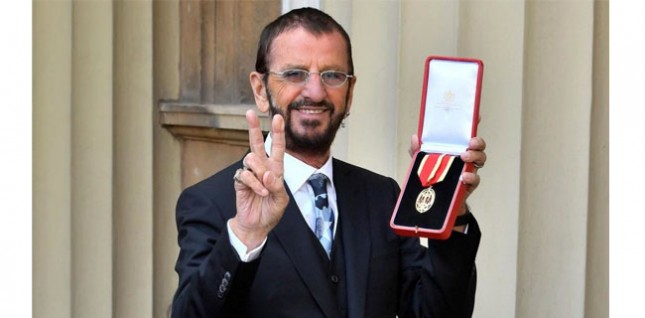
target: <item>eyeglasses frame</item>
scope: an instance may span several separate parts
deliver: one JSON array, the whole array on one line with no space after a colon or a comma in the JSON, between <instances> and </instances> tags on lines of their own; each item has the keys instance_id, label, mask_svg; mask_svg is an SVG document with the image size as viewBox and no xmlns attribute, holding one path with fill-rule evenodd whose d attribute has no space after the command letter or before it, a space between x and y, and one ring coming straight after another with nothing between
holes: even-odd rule
<instances>
[{"instance_id":1,"label":"eyeglasses frame","mask_svg":"<svg viewBox=\"0 0 645 318\"><path fill-rule=\"evenodd\" d=\"M295 85L301 85L303 86L307 84L312 74L318 74L320 79L321 83L327 87L334 88L338 88L342 86L347 83L349 79L354 77L354 75L345 73L345 72L334 70L328 70L320 72L313 72L303 69L288 69L280 72L274 71L268 71L268 74L275 75L288 82ZM323 75L326 73L339 73L345 75L345 79L341 84L334 86L330 85L323 80ZM285 78L285 73L294 71L305 72L306 76L305 80L301 83L295 83L290 81Z\"/></svg>"}]
</instances>

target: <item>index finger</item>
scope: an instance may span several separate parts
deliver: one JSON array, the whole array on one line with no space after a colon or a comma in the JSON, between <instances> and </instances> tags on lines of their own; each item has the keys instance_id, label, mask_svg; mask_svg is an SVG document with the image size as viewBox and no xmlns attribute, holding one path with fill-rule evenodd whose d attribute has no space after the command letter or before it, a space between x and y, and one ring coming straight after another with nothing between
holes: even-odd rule
<instances>
[{"instance_id":1,"label":"index finger","mask_svg":"<svg viewBox=\"0 0 645 318\"><path fill-rule=\"evenodd\" d=\"M272 129L271 133L272 139L271 150L271 154L270 158L275 161L281 163L283 162L284 155L286 147L284 121L284 119L280 114L275 114L272 120Z\"/></svg>"},{"instance_id":2,"label":"index finger","mask_svg":"<svg viewBox=\"0 0 645 318\"><path fill-rule=\"evenodd\" d=\"M249 143L251 151L256 154L261 158L265 157L266 153L264 147L264 139L260 127L260 123L257 114L251 109L246 112L246 118L249 128Z\"/></svg>"}]
</instances>

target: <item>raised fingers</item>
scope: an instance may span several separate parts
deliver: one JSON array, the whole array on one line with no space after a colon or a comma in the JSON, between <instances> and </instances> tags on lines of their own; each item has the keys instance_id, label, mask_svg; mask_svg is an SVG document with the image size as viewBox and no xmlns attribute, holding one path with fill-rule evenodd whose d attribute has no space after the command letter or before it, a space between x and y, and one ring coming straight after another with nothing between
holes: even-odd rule
<instances>
[{"instance_id":1,"label":"raised fingers","mask_svg":"<svg viewBox=\"0 0 645 318\"><path fill-rule=\"evenodd\" d=\"M284 118L280 115L274 115L272 121L272 128L271 133L272 139L271 150L271 154L270 156L271 160L278 164L282 167L286 148L284 121Z\"/></svg>"},{"instance_id":2,"label":"raised fingers","mask_svg":"<svg viewBox=\"0 0 645 318\"><path fill-rule=\"evenodd\" d=\"M260 195L265 196L272 192L283 191L284 187L282 183L284 167L284 155L286 147L284 124L284 118L280 115L276 115L272 118L271 139L271 156L267 157L264 141L258 117L252 109L246 112L246 117L249 128L249 143L251 150L243 159L244 170L239 176L240 183L250 188L256 193Z\"/></svg>"},{"instance_id":3,"label":"raised fingers","mask_svg":"<svg viewBox=\"0 0 645 318\"><path fill-rule=\"evenodd\" d=\"M266 154L264 147L264 140L260 126L260 123L257 114L252 110L248 110L246 113L246 119L248 124L249 130L249 143L251 151L252 152L259 156L265 156Z\"/></svg>"},{"instance_id":4,"label":"raised fingers","mask_svg":"<svg viewBox=\"0 0 645 318\"><path fill-rule=\"evenodd\" d=\"M283 182L284 164L284 155L286 148L284 125L284 118L280 115L275 115L272 119L272 129L271 131L272 141L269 160L271 168L263 177L263 183L268 189L272 193L283 199L287 198Z\"/></svg>"},{"instance_id":5,"label":"raised fingers","mask_svg":"<svg viewBox=\"0 0 645 318\"><path fill-rule=\"evenodd\" d=\"M244 169L239 175L239 179L242 184L251 189L256 193L262 196L268 195L268 191L261 181L267 169L265 162L266 154L264 146L264 140L260 126L259 118L253 110L248 110L246 113L246 119L248 124L249 140L249 144L251 152L244 157L243 162Z\"/></svg>"}]
</instances>

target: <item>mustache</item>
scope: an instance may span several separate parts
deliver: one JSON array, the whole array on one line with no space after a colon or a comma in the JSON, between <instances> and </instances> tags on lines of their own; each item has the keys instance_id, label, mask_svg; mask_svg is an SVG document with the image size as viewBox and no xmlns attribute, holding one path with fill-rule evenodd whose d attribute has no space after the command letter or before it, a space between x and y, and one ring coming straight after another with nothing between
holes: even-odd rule
<instances>
[{"instance_id":1,"label":"mustache","mask_svg":"<svg viewBox=\"0 0 645 318\"><path fill-rule=\"evenodd\" d=\"M334 106L331 102L327 101L313 102L309 100L305 99L305 100L296 101L290 104L289 103L288 109L291 110L296 110L303 107L307 106L308 107L322 107L328 110L333 110Z\"/></svg>"}]
</instances>

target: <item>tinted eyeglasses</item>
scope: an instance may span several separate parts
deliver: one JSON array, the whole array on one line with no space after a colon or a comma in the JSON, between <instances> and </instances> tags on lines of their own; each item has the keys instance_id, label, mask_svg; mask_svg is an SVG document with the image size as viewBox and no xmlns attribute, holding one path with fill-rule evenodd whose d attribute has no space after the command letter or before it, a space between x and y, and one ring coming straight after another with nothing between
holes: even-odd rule
<instances>
[{"instance_id":1,"label":"tinted eyeglasses","mask_svg":"<svg viewBox=\"0 0 645 318\"><path fill-rule=\"evenodd\" d=\"M330 70L321 72L310 72L306 70L300 69L292 69L279 72L269 71L269 74L277 76L293 84L298 85L305 85L308 81L311 74L318 74L323 84L329 87L336 88L341 86L347 82L348 78L354 77L343 72Z\"/></svg>"}]
</instances>

